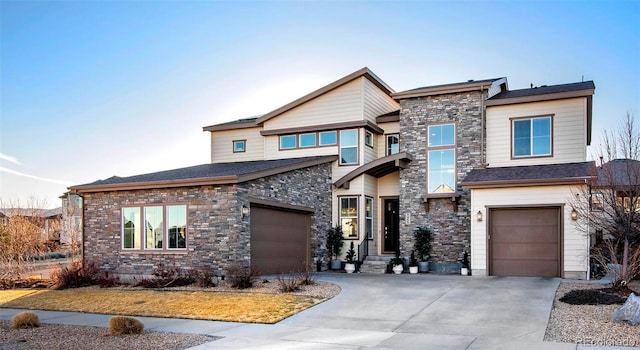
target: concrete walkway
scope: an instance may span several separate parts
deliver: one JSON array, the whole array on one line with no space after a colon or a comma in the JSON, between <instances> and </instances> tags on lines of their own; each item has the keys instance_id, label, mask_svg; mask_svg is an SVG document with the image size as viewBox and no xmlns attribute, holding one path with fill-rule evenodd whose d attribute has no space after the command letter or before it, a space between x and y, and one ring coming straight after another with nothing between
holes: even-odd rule
<instances>
[{"instance_id":1,"label":"concrete walkway","mask_svg":"<svg viewBox=\"0 0 640 350\"><path fill-rule=\"evenodd\" d=\"M439 275L382 275L321 273L317 279L339 284L343 291L333 299L272 325L139 317L144 322L146 330L179 332L215 335L222 339L192 348L197 350L210 349L408 349L583 349L581 345L562 343L542 342L555 292L561 279L527 278L471 277ZM109 315L38 311L41 322L108 327ZM10 320L13 315L23 310L0 309L0 319Z\"/></svg>"}]
</instances>

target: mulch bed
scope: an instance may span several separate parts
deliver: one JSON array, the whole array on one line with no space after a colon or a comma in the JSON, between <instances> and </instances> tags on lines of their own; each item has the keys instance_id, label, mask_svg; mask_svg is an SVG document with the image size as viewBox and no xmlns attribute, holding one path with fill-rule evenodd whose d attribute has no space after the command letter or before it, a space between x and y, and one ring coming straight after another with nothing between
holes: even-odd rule
<instances>
[{"instance_id":1,"label":"mulch bed","mask_svg":"<svg viewBox=\"0 0 640 350\"><path fill-rule=\"evenodd\" d=\"M628 296L632 293L638 294L638 293L628 288L619 289L611 288L602 288L600 289L588 289L572 290L559 299L562 302L573 305L601 305L624 304Z\"/></svg>"}]
</instances>

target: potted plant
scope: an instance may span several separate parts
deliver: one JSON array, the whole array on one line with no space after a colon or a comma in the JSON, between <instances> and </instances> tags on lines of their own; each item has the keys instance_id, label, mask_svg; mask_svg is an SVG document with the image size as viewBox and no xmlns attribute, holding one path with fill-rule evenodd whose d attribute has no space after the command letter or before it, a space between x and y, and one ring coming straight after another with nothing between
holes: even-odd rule
<instances>
[{"instance_id":1,"label":"potted plant","mask_svg":"<svg viewBox=\"0 0 640 350\"><path fill-rule=\"evenodd\" d=\"M414 251L412 251L410 257L409 268L409 272L412 274L417 274L418 272L418 263L415 257Z\"/></svg>"},{"instance_id":2,"label":"potted plant","mask_svg":"<svg viewBox=\"0 0 640 350\"><path fill-rule=\"evenodd\" d=\"M462 262L461 275L463 275L465 276L469 274L469 256L466 250L463 255Z\"/></svg>"},{"instance_id":3,"label":"potted plant","mask_svg":"<svg viewBox=\"0 0 640 350\"><path fill-rule=\"evenodd\" d=\"M399 248L397 248L395 253L395 257L391 259L390 264L392 265L392 269L395 274L400 274L402 273L404 268L403 265L403 261L401 257L400 259L400 252Z\"/></svg>"},{"instance_id":4,"label":"potted plant","mask_svg":"<svg viewBox=\"0 0 640 350\"><path fill-rule=\"evenodd\" d=\"M342 228L339 224L330 229L327 235L327 241L326 241L328 253L331 260L331 270L341 270L341 262L338 258L341 252L344 243L343 240L343 235Z\"/></svg>"},{"instance_id":5,"label":"potted plant","mask_svg":"<svg viewBox=\"0 0 640 350\"><path fill-rule=\"evenodd\" d=\"M345 271L348 273L353 273L355 270L355 256L354 243L353 240L350 244L350 247L346 254L346 259L347 261L345 265Z\"/></svg>"},{"instance_id":6,"label":"potted plant","mask_svg":"<svg viewBox=\"0 0 640 350\"><path fill-rule=\"evenodd\" d=\"M414 231L414 248L420 260L418 263L418 272L429 272L429 264L428 260L430 252L431 246L431 232L429 228L425 226L421 227L417 227Z\"/></svg>"}]
</instances>

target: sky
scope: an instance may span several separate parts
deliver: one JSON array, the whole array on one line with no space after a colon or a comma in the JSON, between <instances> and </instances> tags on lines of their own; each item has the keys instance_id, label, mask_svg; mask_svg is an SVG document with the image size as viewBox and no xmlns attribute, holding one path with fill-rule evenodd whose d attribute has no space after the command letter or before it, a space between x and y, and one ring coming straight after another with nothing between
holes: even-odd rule
<instances>
[{"instance_id":1,"label":"sky","mask_svg":"<svg viewBox=\"0 0 640 350\"><path fill-rule=\"evenodd\" d=\"M201 127L266 113L365 66L397 91L442 84L507 76L509 89L594 80L596 87L593 108L594 123L592 148L599 146L601 130L614 128L629 112L640 120L640 1L372 1L12 1L0 0L0 199L3 205L28 202L35 199L49 208L60 206L59 197L71 186L116 176L127 176L202 164L210 161L209 135Z\"/></svg>"}]
</instances>

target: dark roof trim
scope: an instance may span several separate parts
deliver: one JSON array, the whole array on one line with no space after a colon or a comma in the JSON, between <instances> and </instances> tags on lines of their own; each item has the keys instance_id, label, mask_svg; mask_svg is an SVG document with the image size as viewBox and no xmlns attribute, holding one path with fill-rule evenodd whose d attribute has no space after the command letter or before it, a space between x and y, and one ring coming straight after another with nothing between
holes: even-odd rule
<instances>
[{"instance_id":1,"label":"dark roof trim","mask_svg":"<svg viewBox=\"0 0 640 350\"><path fill-rule=\"evenodd\" d=\"M458 83L439 85L419 88L411 90L396 93L392 93L392 97L397 100L420 97L465 92L487 90L491 87L493 82L503 78L497 78L495 79L489 79L477 81L471 81L460 83Z\"/></svg>"},{"instance_id":2,"label":"dark roof trim","mask_svg":"<svg viewBox=\"0 0 640 350\"><path fill-rule=\"evenodd\" d=\"M389 86L366 67L361 69L333 82L323 87L308 94L289 103L258 118L257 123L261 124L277 116L295 108L303 104L342 86L358 78L363 77L370 81L387 94L391 96L394 91Z\"/></svg>"},{"instance_id":3,"label":"dark roof trim","mask_svg":"<svg viewBox=\"0 0 640 350\"><path fill-rule=\"evenodd\" d=\"M495 181L473 182L464 182L461 184L464 189L497 188L518 187L540 186L561 185L584 184L586 180L590 180L594 177L588 176L584 177L570 178L546 179L534 179L512 180Z\"/></svg>"},{"instance_id":4,"label":"dark roof trim","mask_svg":"<svg viewBox=\"0 0 640 350\"><path fill-rule=\"evenodd\" d=\"M310 160L255 172L238 175L215 176L198 178L190 178L174 180L169 180L138 182L133 182L109 184L89 184L69 187L70 192L76 194L85 193L152 189L164 188L187 187L193 187L209 185L224 185L240 183L264 177L331 162L337 160L337 156L322 156Z\"/></svg>"},{"instance_id":5,"label":"dark roof trim","mask_svg":"<svg viewBox=\"0 0 640 350\"><path fill-rule=\"evenodd\" d=\"M256 124L257 118L245 118L247 119L242 119L230 122L224 123L203 127L203 131L219 131L228 130L241 129L257 127L260 126Z\"/></svg>"},{"instance_id":6,"label":"dark roof trim","mask_svg":"<svg viewBox=\"0 0 640 350\"><path fill-rule=\"evenodd\" d=\"M543 94L519 96L515 97L499 97L499 95L485 102L486 106L495 106L515 104L524 103L564 99L579 97L591 97L594 93L595 89L587 89L583 90L556 92Z\"/></svg>"},{"instance_id":7,"label":"dark roof trim","mask_svg":"<svg viewBox=\"0 0 640 350\"><path fill-rule=\"evenodd\" d=\"M372 176L381 177L390 173L400 168L406 168L406 163L407 163L413 160L413 156L406 152L402 152L380 158L359 167L350 172L334 183L336 188L349 188L349 182L365 173L370 173Z\"/></svg>"},{"instance_id":8,"label":"dark roof trim","mask_svg":"<svg viewBox=\"0 0 640 350\"><path fill-rule=\"evenodd\" d=\"M344 129L364 127L375 133L379 134L383 134L384 130L373 123L369 121L365 120L360 120L358 121L339 123L328 124L313 126L290 128L283 129L263 130L259 132L262 136L291 134L309 132Z\"/></svg>"},{"instance_id":9,"label":"dark roof trim","mask_svg":"<svg viewBox=\"0 0 640 350\"><path fill-rule=\"evenodd\" d=\"M258 198L250 197L249 200L251 207L256 206L261 207L272 208L283 209L287 211L297 212L307 214L314 214L315 212L314 208L310 207L289 204L273 201L260 199Z\"/></svg>"},{"instance_id":10,"label":"dark roof trim","mask_svg":"<svg viewBox=\"0 0 640 350\"><path fill-rule=\"evenodd\" d=\"M376 117L376 123L397 122L399 122L400 118L400 110L396 110Z\"/></svg>"}]
</instances>

